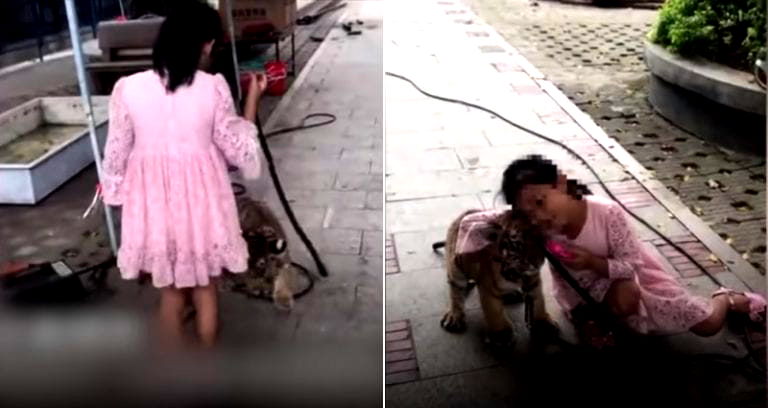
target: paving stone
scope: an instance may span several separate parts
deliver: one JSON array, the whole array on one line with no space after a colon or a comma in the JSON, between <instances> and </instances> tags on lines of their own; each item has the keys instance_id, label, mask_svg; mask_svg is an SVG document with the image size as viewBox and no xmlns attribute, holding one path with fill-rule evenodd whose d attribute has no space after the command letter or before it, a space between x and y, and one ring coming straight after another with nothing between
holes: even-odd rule
<instances>
[{"instance_id":1,"label":"paving stone","mask_svg":"<svg viewBox=\"0 0 768 408\"><path fill-rule=\"evenodd\" d=\"M376 256L382 256L383 252L383 232L379 230L371 230L369 231L363 231L362 251L361 252L363 255L371 257Z\"/></svg>"},{"instance_id":2,"label":"paving stone","mask_svg":"<svg viewBox=\"0 0 768 408\"><path fill-rule=\"evenodd\" d=\"M381 191L383 187L383 183L381 174L373 174L367 173L363 174L349 173L338 173L334 186L335 190L348 191L361 191L374 192Z\"/></svg>"},{"instance_id":3,"label":"paving stone","mask_svg":"<svg viewBox=\"0 0 768 408\"><path fill-rule=\"evenodd\" d=\"M383 207L383 192L367 192L365 199L365 209L376 209L381 210Z\"/></svg>"},{"instance_id":4,"label":"paving stone","mask_svg":"<svg viewBox=\"0 0 768 408\"><path fill-rule=\"evenodd\" d=\"M439 254L432 251L432 244L446 239L447 229L441 228L429 229L431 230L410 232L394 233L394 239L399 249L398 259L401 270L408 271L432 268L443 268L444 263L443 252ZM460 211L454 215L454 219L462 212ZM454 220L448 220L449 223Z\"/></svg>"},{"instance_id":5,"label":"paving stone","mask_svg":"<svg viewBox=\"0 0 768 408\"><path fill-rule=\"evenodd\" d=\"M470 208L478 208L482 204L476 196L470 195L461 195L463 196L451 197L432 198L417 201L387 202L386 206L387 232L392 233L447 228L454 218L464 210Z\"/></svg>"},{"instance_id":6,"label":"paving stone","mask_svg":"<svg viewBox=\"0 0 768 408\"><path fill-rule=\"evenodd\" d=\"M374 230L383 230L383 215L381 210L364 210L340 209L328 213L323 221L328 227L335 228Z\"/></svg>"},{"instance_id":7,"label":"paving stone","mask_svg":"<svg viewBox=\"0 0 768 408\"><path fill-rule=\"evenodd\" d=\"M367 193L363 191L310 190L290 190L285 192L290 202L299 205L318 207L330 207L339 208L362 209L366 207L367 197Z\"/></svg>"}]
</instances>

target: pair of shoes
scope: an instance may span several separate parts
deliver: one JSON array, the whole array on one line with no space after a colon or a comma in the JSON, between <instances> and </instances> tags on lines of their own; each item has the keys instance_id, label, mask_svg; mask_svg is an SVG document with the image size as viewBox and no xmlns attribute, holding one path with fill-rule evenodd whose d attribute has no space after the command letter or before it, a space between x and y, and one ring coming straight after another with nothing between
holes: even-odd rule
<instances>
[{"instance_id":1,"label":"pair of shoes","mask_svg":"<svg viewBox=\"0 0 768 408\"><path fill-rule=\"evenodd\" d=\"M720 295L727 295L730 309L733 310L734 304L732 296L738 294L743 295L747 298L749 306L749 318L754 322L765 322L766 318L766 300L759 294L748 292L739 292L726 288L722 287L716 291L712 295L713 298Z\"/></svg>"}]
</instances>

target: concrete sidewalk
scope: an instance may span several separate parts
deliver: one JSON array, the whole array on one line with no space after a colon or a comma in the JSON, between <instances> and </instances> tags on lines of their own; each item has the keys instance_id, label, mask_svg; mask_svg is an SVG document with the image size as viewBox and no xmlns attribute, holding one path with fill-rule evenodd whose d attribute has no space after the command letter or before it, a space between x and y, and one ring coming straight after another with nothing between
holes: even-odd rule
<instances>
[{"instance_id":1,"label":"concrete sidewalk","mask_svg":"<svg viewBox=\"0 0 768 408\"><path fill-rule=\"evenodd\" d=\"M386 362L387 402L393 406L503 406L521 402L524 394L538 404L549 398L567 398L571 395L542 395L540 399L519 391L528 373L519 371L521 360L498 358L483 347L480 336L484 325L476 294L467 302L469 331L462 335L447 334L438 325L448 305L448 290L441 258L432 252L430 243L443 239L448 224L465 208L491 208L503 203L494 200L506 164L526 154L540 153L554 160L564 172L590 185L595 193L605 195L586 168L560 148L522 132L485 113L427 98L399 79L386 77L386 213L387 217L386 334ZM413 3L389 2L385 70L409 77L426 91L447 97L474 102L494 110L508 118L563 142L587 157L614 194L638 214L683 246L729 287L764 292L765 279L625 151L613 141L524 58L460 2L431 0ZM646 382L612 385L614 393L667 385L668 374L675 377L676 386L666 390L687 407L696 401L728 401L737 397L742 402L764 402L765 384L748 379L738 368L687 363L659 365L658 358L648 358L639 367L619 367L620 374ZM714 338L700 339L685 335L662 339L646 353L672 361L701 352L741 356L745 350L734 334L726 330ZM715 284L651 232L636 223L642 238L650 248L664 255L682 283L692 291L708 297ZM580 377L557 373L573 357L559 352L537 368L543 391L580 383ZM528 358L521 306L508 308L518 330L519 340L516 352ZM548 307L567 330L553 299L548 299ZM710 386L710 382L737 381L738 387ZM584 377L598 371L597 366L583 370Z\"/></svg>"},{"instance_id":2,"label":"concrete sidewalk","mask_svg":"<svg viewBox=\"0 0 768 408\"><path fill-rule=\"evenodd\" d=\"M280 178L300 222L316 246L330 274L329 278L318 278L313 291L296 301L295 309L289 314L282 313L269 303L228 292L221 293L220 304L221 327L220 350L239 356L257 355L266 350L279 350L287 360L273 362L278 373L293 365L303 368L301 372L288 378L273 378L278 382L285 380L280 390L295 384L296 397L306 387L325 384L324 372L354 376L355 391L343 393L335 387L323 391L340 400L347 398L362 405L379 405L381 400L382 306L382 156L382 79L383 9L380 1L355 1L345 8L345 20L363 20L362 35L349 37L339 26L334 28L270 116L264 118L267 130L298 124L307 113L327 112L337 116L337 121L331 125L279 136L269 140ZM101 235L80 247L77 242L89 226L79 220L96 180L93 171L88 171L63 187L43 204L33 207L0 207L0 242L3 248L0 257L55 259L66 248L76 248L70 259L74 265L108 255L103 228L90 225L92 231L101 231ZM108 284L117 292L100 304L87 304L85 310L122 310L141 324L147 323L154 309L158 294L156 290L120 280L114 270ZM292 259L314 271L316 266L286 220L284 227L288 232ZM266 172L261 182L247 184L250 193L266 192L268 201L281 218L285 217ZM336 362L333 367L317 366L311 356L319 350L333 350L322 357ZM130 395L130 384L117 382L116 391L141 401L142 395ZM248 379L239 379L239 387L259 389L261 380L254 377L250 386ZM254 360L247 363L257 368L271 360ZM0 312L0 318L13 316L5 306Z\"/></svg>"}]
</instances>

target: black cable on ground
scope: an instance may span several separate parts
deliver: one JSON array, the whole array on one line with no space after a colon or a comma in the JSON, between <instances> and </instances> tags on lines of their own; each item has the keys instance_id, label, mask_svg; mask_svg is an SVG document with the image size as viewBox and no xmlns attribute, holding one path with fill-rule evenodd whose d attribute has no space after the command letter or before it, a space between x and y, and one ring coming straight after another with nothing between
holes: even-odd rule
<instances>
[{"instance_id":1,"label":"black cable on ground","mask_svg":"<svg viewBox=\"0 0 768 408\"><path fill-rule=\"evenodd\" d=\"M336 116L328 113L314 113L304 117L300 125L296 126L278 129L268 134L264 133L260 120L257 115L256 122L259 141L267 161L270 173L282 205L293 227L316 263L320 276L328 277L327 271L311 241L306 235L298 223L286 197L274 165L274 160L269 149L266 139L282 134L327 125L336 121ZM293 261L291 265L301 272L308 280L307 287L294 294L292 298L297 299L309 293L314 288L314 279L307 268ZM272 301L272 296L268 295L259 296L236 287L235 290L254 298ZM234 194L238 196L245 194L247 190L244 185L237 183L232 183ZM317 123L307 124L308 119L323 117L328 119Z\"/></svg>"},{"instance_id":2,"label":"black cable on ground","mask_svg":"<svg viewBox=\"0 0 768 408\"><path fill-rule=\"evenodd\" d=\"M298 222L286 196L275 167L274 160L269 149L267 141L268 135L264 133L258 114L255 121L258 132L258 137L262 150L267 161L269 171L279 197L281 203L294 229L299 236L315 262L319 274L324 277L328 276L327 270L314 246ZM282 133L294 130L310 127L321 126L319 125L313 125L305 126L304 125L294 128L282 130ZM324 124L331 123L335 118L334 119Z\"/></svg>"},{"instance_id":3,"label":"black cable on ground","mask_svg":"<svg viewBox=\"0 0 768 408\"><path fill-rule=\"evenodd\" d=\"M255 122L258 130L258 138L268 164L271 177L273 181L282 205L294 229L310 253L317 266L319 274L324 277L328 276L327 271L312 243L301 228L296 219L286 197L274 165L274 160L269 149L266 139L279 135L295 131L309 129L330 124L337 120L335 115L328 113L315 113L307 115L303 118L300 125L278 129L267 134L263 132L262 126L259 118L257 117ZM302 273L307 279L309 283L306 288L293 295L293 299L297 299L309 293L314 287L314 279L306 267L294 262L291 264ZM237 183L232 183L233 191L236 197L244 194L248 191L243 184ZM270 295L258 296L244 290L236 289L236 291L244 293L251 297L270 301L274 299ZM327 118L326 120L309 124L305 123L311 118Z\"/></svg>"},{"instance_id":4,"label":"black cable on ground","mask_svg":"<svg viewBox=\"0 0 768 408\"><path fill-rule=\"evenodd\" d=\"M694 264L708 277L718 286L723 287L722 283L696 260L684 250L670 239L664 235L642 218L633 212L617 199L589 162L571 148L559 141L541 134L517 123L512 121L488 108L465 101L439 96L425 91L407 77L389 72L384 72L387 75L407 82L422 94L431 98L446 102L458 104L484 111L525 132L547 141L564 149L569 153L574 156L586 166L595 177L599 184L606 192L612 200L616 202L627 212L634 218L653 232ZM749 352L749 356L754 359L763 374L765 374L765 369L757 360L754 354L754 349L745 326L746 345ZM435 243L432 248L436 250L442 246L441 243ZM640 183L646 191L651 192L641 183ZM601 145L604 150L609 153L607 149Z\"/></svg>"},{"instance_id":5,"label":"black cable on ground","mask_svg":"<svg viewBox=\"0 0 768 408\"><path fill-rule=\"evenodd\" d=\"M270 138L278 135L295 131L309 129L322 126L327 125L336 121L337 119L335 115L327 113L312 113L314 114L309 114L302 119L301 125L279 129L273 131L266 135L266 138ZM314 118L322 118L320 117L328 118L327 120L310 124L306 124L307 120Z\"/></svg>"},{"instance_id":6,"label":"black cable on ground","mask_svg":"<svg viewBox=\"0 0 768 408\"><path fill-rule=\"evenodd\" d=\"M308 282L306 287L300 291L293 294L293 299L296 300L302 297L308 293L313 289L314 285L314 279L309 271L302 265L292 261L291 265L302 273L306 277ZM236 291L244 294L252 298L265 300L269 301L273 301L273 297L269 294L261 295L256 295L250 292L246 289L244 289L237 285L232 288Z\"/></svg>"}]
</instances>

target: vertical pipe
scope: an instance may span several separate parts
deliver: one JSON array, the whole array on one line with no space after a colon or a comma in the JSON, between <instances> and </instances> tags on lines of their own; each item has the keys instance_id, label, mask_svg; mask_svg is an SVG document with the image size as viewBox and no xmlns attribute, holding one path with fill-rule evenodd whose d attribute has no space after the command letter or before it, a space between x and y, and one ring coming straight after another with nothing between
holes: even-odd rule
<instances>
[{"instance_id":1,"label":"vertical pipe","mask_svg":"<svg viewBox=\"0 0 768 408\"><path fill-rule=\"evenodd\" d=\"M102 178L101 156L95 129L94 119L92 110L90 94L86 80L84 64L84 59L80 37L76 11L74 0L64 0L66 9L77 74L82 100L83 107L86 114L90 137L92 151L96 165L97 173L100 183ZM110 242L111 248L114 254L117 255L117 244L111 210L109 206L105 205L105 214Z\"/></svg>"},{"instance_id":2,"label":"vertical pipe","mask_svg":"<svg viewBox=\"0 0 768 408\"><path fill-rule=\"evenodd\" d=\"M291 30L292 30L291 35L291 52L292 76L296 77L295 55L295 28L292 27Z\"/></svg>"},{"instance_id":3,"label":"vertical pipe","mask_svg":"<svg viewBox=\"0 0 768 408\"><path fill-rule=\"evenodd\" d=\"M44 43L41 31L44 24L40 21L41 17L41 10L39 1L35 1L34 7L36 28L37 44L39 57L41 62L42 62L44 58L43 51L43 47Z\"/></svg>"},{"instance_id":4,"label":"vertical pipe","mask_svg":"<svg viewBox=\"0 0 768 408\"><path fill-rule=\"evenodd\" d=\"M280 47L279 49L280 43L280 35L282 35L281 33L279 34L275 34L274 31L272 35L276 35L275 40L275 53L276 55L275 60L280 61Z\"/></svg>"},{"instance_id":5,"label":"vertical pipe","mask_svg":"<svg viewBox=\"0 0 768 408\"><path fill-rule=\"evenodd\" d=\"M98 22L98 17L97 19L96 11L95 0L90 0L91 22L92 34L93 38L97 38L97 31L96 27Z\"/></svg>"},{"instance_id":6,"label":"vertical pipe","mask_svg":"<svg viewBox=\"0 0 768 408\"><path fill-rule=\"evenodd\" d=\"M228 30L231 43L232 56L233 66L234 64L235 81L237 89L237 101L236 106L240 106L239 102L242 98L242 90L240 84L240 72L236 49L234 30L234 23L232 13L231 0L223 0L225 4L225 10L227 18ZM219 0L218 5L220 9L222 0Z\"/></svg>"}]
</instances>

